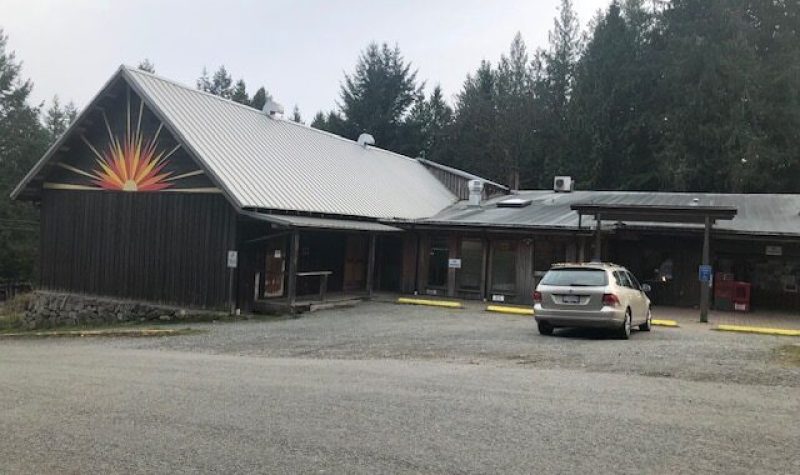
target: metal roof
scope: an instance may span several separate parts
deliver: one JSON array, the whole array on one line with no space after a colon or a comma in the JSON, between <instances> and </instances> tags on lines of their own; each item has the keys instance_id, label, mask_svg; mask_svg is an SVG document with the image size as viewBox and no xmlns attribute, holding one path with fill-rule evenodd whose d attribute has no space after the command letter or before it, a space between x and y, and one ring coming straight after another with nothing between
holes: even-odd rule
<instances>
[{"instance_id":1,"label":"metal roof","mask_svg":"<svg viewBox=\"0 0 800 475\"><path fill-rule=\"evenodd\" d=\"M363 147L353 141L291 121L269 117L261 111L131 68L125 70L134 87L167 123L172 125L185 143L219 181L219 185L243 208L290 210L354 216L413 219L432 215L455 202L457 198L416 160L371 146Z\"/></svg>"},{"instance_id":2,"label":"metal roof","mask_svg":"<svg viewBox=\"0 0 800 475\"><path fill-rule=\"evenodd\" d=\"M412 219L431 216L456 201L456 197L416 160L371 146L363 147L353 141L288 120L272 118L257 110L174 82L133 68L123 68L134 87L166 122L172 125L185 143L241 208L289 210L356 216Z\"/></svg>"},{"instance_id":3,"label":"metal roof","mask_svg":"<svg viewBox=\"0 0 800 475\"><path fill-rule=\"evenodd\" d=\"M241 214L250 218L271 223L281 227L294 228L323 229L354 231L385 232L396 232L402 229L372 221L365 221L323 218L306 216L282 215L244 211Z\"/></svg>"},{"instance_id":4,"label":"metal roof","mask_svg":"<svg viewBox=\"0 0 800 475\"><path fill-rule=\"evenodd\" d=\"M416 220L414 224L460 227L464 226L504 229L529 229L578 230L579 214L571 209L571 205L592 203L600 205L642 205L679 207L690 206L730 207L738 209L736 217L729 221L721 221L715 224L714 230L736 234L785 236L800 236L800 194L725 194L646 192L590 191L575 191L567 193L536 190L519 192L514 196L526 200L531 200L531 205L521 208L497 207L497 203L509 197L505 196L485 201L479 206L469 206L467 202L462 201L428 219ZM625 222L624 227L634 229L640 228L657 229L702 229L698 225L669 223ZM580 226L588 231L595 223L591 217L583 216ZM619 228L618 223L603 220L604 229Z\"/></svg>"}]
</instances>

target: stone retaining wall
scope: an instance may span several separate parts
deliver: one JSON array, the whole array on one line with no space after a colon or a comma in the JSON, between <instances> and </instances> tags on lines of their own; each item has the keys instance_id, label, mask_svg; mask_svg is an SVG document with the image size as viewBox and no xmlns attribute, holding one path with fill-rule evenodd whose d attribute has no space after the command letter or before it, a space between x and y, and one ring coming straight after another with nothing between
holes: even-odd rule
<instances>
[{"instance_id":1,"label":"stone retaining wall","mask_svg":"<svg viewBox=\"0 0 800 475\"><path fill-rule=\"evenodd\" d=\"M225 317L224 313L208 311L192 310L140 302L74 294L42 291L36 291L29 295L22 323L26 329L37 329L71 325L99 325L132 322L146 322L159 321L163 322L187 320L209 320L218 317Z\"/></svg>"}]
</instances>

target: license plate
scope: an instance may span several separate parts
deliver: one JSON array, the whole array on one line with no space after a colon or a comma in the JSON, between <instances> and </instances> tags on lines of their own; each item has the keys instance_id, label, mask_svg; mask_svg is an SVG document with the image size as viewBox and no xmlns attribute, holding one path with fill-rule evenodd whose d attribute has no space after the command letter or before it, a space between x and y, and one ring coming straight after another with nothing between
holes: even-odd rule
<instances>
[{"instance_id":1,"label":"license plate","mask_svg":"<svg viewBox=\"0 0 800 475\"><path fill-rule=\"evenodd\" d=\"M576 304L580 303L580 297L576 295L567 295L563 296L563 302L566 304Z\"/></svg>"}]
</instances>

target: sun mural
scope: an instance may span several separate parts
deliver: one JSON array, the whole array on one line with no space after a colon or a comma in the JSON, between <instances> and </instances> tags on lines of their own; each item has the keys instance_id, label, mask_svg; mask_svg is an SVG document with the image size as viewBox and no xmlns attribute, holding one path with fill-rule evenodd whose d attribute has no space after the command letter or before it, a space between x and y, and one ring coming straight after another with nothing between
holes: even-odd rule
<instances>
[{"instance_id":1,"label":"sun mural","mask_svg":"<svg viewBox=\"0 0 800 475\"><path fill-rule=\"evenodd\" d=\"M89 179L89 184L64 184L48 183L48 188L86 190L107 190L131 192L159 191L163 190L172 191L201 192L218 191L214 188L175 188L175 181L203 174L202 169L179 174L174 171L166 169L172 156L182 146L179 144L171 148L160 147L159 138L164 124L160 122L154 134L148 137L142 132L142 121L144 110L144 103L140 99L135 124L132 124L130 93L128 93L124 132L115 135L104 110L102 115L108 138L108 142L101 146L96 146L82 133L80 138L92 152L95 164L92 169L81 169L62 162L56 165Z\"/></svg>"}]
</instances>

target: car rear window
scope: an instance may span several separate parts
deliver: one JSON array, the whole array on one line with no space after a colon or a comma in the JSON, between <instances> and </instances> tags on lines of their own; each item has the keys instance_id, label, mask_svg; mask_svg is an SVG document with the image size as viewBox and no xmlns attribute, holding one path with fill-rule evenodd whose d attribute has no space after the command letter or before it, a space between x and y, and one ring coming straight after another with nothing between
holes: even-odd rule
<instances>
[{"instance_id":1,"label":"car rear window","mask_svg":"<svg viewBox=\"0 0 800 475\"><path fill-rule=\"evenodd\" d=\"M561 269L552 269L545 275L540 283L545 285L562 286L603 286L607 285L607 279L606 272L601 269L567 268Z\"/></svg>"}]
</instances>

